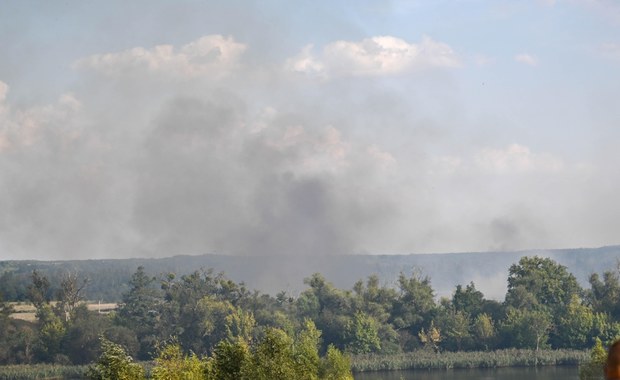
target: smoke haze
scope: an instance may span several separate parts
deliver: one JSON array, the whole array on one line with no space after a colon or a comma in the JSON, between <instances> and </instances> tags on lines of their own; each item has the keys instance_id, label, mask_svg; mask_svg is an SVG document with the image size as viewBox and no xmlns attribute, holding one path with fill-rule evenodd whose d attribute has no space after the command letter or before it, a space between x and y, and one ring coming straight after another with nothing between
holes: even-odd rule
<instances>
[{"instance_id":1,"label":"smoke haze","mask_svg":"<svg viewBox=\"0 0 620 380\"><path fill-rule=\"evenodd\" d=\"M299 4L300 10L272 3L241 6L187 2L175 7L164 2L136 2L116 20L119 3L74 7L45 4L52 17L42 20L23 6L1 6L24 24L0 21L0 44L9 58L0 65L0 259L52 259L152 256L205 253L310 256L359 253L388 254L598 246L618 243L616 228L620 213L617 141L620 112L615 101L620 95L618 20L614 3L577 1L537 2L514 8L483 1L458 17L450 6L421 1L409 7L397 1L357 6ZM559 11L602 22L602 28L583 37L578 29L567 33L578 40L567 43L542 25L542 18L556 29L567 31ZM527 21L534 25L521 40L511 34ZM501 43L485 35L500 23ZM469 31L464 34L439 21L441 16ZM406 22L410 18L421 20L415 27ZM53 37L43 37L46 26ZM128 29L110 27L116 22ZM323 23L317 31L312 22Z\"/></svg>"}]
</instances>

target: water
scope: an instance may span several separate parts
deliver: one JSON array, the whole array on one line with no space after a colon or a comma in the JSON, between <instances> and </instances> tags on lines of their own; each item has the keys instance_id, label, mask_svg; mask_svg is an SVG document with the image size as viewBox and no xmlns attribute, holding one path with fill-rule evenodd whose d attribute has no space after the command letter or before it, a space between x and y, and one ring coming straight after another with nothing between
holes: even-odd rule
<instances>
[{"instance_id":1,"label":"water","mask_svg":"<svg viewBox=\"0 0 620 380\"><path fill-rule=\"evenodd\" d=\"M424 371L400 371L378 372L361 373L355 375L355 380L399 380L403 379L428 380L579 380L578 367L567 366L559 367L550 367L530 368L514 368L480 369L444 370Z\"/></svg>"}]
</instances>

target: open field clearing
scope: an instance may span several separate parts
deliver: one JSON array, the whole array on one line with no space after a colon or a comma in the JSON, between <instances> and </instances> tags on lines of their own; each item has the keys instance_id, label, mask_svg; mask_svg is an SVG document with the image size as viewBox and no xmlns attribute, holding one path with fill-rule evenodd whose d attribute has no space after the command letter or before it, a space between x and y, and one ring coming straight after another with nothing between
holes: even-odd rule
<instances>
[{"instance_id":1,"label":"open field clearing","mask_svg":"<svg viewBox=\"0 0 620 380\"><path fill-rule=\"evenodd\" d=\"M35 306L29 303L16 302L11 304L15 312L9 315L11 318L16 319L34 322L36 319L36 311ZM118 307L118 303L101 303L87 302L88 309L92 311L97 311L101 313L108 313L114 310ZM55 306L56 302L51 302L51 306Z\"/></svg>"}]
</instances>

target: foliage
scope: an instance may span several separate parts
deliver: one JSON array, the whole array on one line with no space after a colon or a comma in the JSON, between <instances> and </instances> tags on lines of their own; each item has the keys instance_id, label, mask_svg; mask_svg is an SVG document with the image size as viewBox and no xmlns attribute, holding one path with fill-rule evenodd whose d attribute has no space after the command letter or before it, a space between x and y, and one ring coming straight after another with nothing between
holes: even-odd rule
<instances>
[{"instance_id":1,"label":"foliage","mask_svg":"<svg viewBox=\"0 0 620 380\"><path fill-rule=\"evenodd\" d=\"M601 340L598 338L595 339L595 344L591 351L589 360L582 364L579 369L579 376L580 380L603 380L603 372L607 357L607 353L602 344Z\"/></svg>"},{"instance_id":2,"label":"foliage","mask_svg":"<svg viewBox=\"0 0 620 380\"><path fill-rule=\"evenodd\" d=\"M431 347L435 352L439 352L439 344L443 339L440 329L434 326L434 322L432 320L427 332L424 328L417 334L421 342L428 347Z\"/></svg>"},{"instance_id":3,"label":"foliage","mask_svg":"<svg viewBox=\"0 0 620 380\"><path fill-rule=\"evenodd\" d=\"M187 356L184 355L180 346L178 343L171 343L160 349L155 360L155 365L150 373L153 380L199 380L203 379L205 371L205 364L194 354Z\"/></svg>"},{"instance_id":4,"label":"foliage","mask_svg":"<svg viewBox=\"0 0 620 380\"><path fill-rule=\"evenodd\" d=\"M65 365L51 364L33 364L29 365L25 364L19 365L10 365L0 366L0 379L22 380L35 379L75 379L84 378L88 369L88 366Z\"/></svg>"},{"instance_id":5,"label":"foliage","mask_svg":"<svg viewBox=\"0 0 620 380\"><path fill-rule=\"evenodd\" d=\"M210 367L206 369L211 378L219 380L234 380L241 379L242 375L242 370L247 367L251 357L250 349L246 341L238 340L236 342L224 341L220 342L215 348L212 359L210 362Z\"/></svg>"},{"instance_id":6,"label":"foliage","mask_svg":"<svg viewBox=\"0 0 620 380\"><path fill-rule=\"evenodd\" d=\"M378 324L376 320L362 312L357 312L354 316L353 320L348 323L347 328L347 335L349 343L346 346L347 351L356 354L363 354L378 351L381 347L381 343L378 334Z\"/></svg>"},{"instance_id":7,"label":"foliage","mask_svg":"<svg viewBox=\"0 0 620 380\"><path fill-rule=\"evenodd\" d=\"M531 348L537 351L541 348L547 348L548 334L552 327L552 318L549 312L543 309L539 310L516 309L510 308L506 317L500 326L500 330L504 336L505 340L509 340L517 348Z\"/></svg>"},{"instance_id":8,"label":"foliage","mask_svg":"<svg viewBox=\"0 0 620 380\"><path fill-rule=\"evenodd\" d=\"M327 380L354 380L351 371L351 364L350 359L333 346L328 346L326 357L325 357L321 364L320 378Z\"/></svg>"},{"instance_id":9,"label":"foliage","mask_svg":"<svg viewBox=\"0 0 620 380\"><path fill-rule=\"evenodd\" d=\"M104 338L101 338L101 345L102 353L96 364L90 367L87 373L88 378L95 380L139 380L145 378L144 369L138 364L133 362L132 358L126 354L125 350L119 345L111 342Z\"/></svg>"},{"instance_id":10,"label":"foliage","mask_svg":"<svg viewBox=\"0 0 620 380\"><path fill-rule=\"evenodd\" d=\"M161 303L160 294L154 286L155 278L148 276L141 265L132 276L129 282L130 290L123 295L122 303L118 307L117 321L119 325L124 326L133 331L139 344L138 355L139 359L150 359L150 354L153 350L153 346L157 339L156 327L158 320L158 305Z\"/></svg>"},{"instance_id":11,"label":"foliage","mask_svg":"<svg viewBox=\"0 0 620 380\"><path fill-rule=\"evenodd\" d=\"M620 336L620 315L613 304L620 291L617 271L590 277L591 289L582 291L566 268L550 259L535 257L525 257L510 267L506 297L503 303L486 299L473 283L457 285L452 295L437 302L429 278L416 271L409 275L401 273L394 284L384 283L375 274L357 282L352 289L339 289L318 273L304 280L307 288L296 297L281 291L275 297L255 291L210 270L201 269L181 276L171 273L155 277L139 266L129 281L117 287L125 290L117 311L109 315L89 311L81 300L83 292L91 289L91 282L78 279L90 277L66 270L54 272L52 281L33 264L33 272L21 278L32 282L27 287L30 300L36 308L36 320L32 322L11 319L12 305L0 301L0 364L23 363L89 364L102 354L96 342L100 335L124 348L126 355L142 360L151 360L157 353L158 342L169 342L173 336L180 350L176 359L209 358L201 368L203 375L212 378L231 373L233 377L274 375L305 377L301 374L320 374L325 363L319 356L335 349L356 355L375 354L398 356L425 347L429 354L441 352L525 348L543 353L546 348L587 349L598 336L605 344ZM12 285L6 288L11 292L18 286ZM16 276L3 278L18 281Z\"/></svg>"},{"instance_id":12,"label":"foliage","mask_svg":"<svg viewBox=\"0 0 620 380\"><path fill-rule=\"evenodd\" d=\"M475 319L473 323L472 329L475 340L487 350L490 344L496 333L494 323L490 316L486 312L478 315Z\"/></svg>"},{"instance_id":13,"label":"foliage","mask_svg":"<svg viewBox=\"0 0 620 380\"><path fill-rule=\"evenodd\" d=\"M352 368L354 372L418 369L426 370L431 369L484 368L513 367L560 365L577 365L587 360L588 355L585 351L569 350L543 350L537 351L529 349L510 349L490 351L468 351L452 352L446 351L439 353L425 349L393 355L361 355L352 357Z\"/></svg>"},{"instance_id":14,"label":"foliage","mask_svg":"<svg viewBox=\"0 0 620 380\"><path fill-rule=\"evenodd\" d=\"M546 307L556 312L569 303L573 295L579 295L580 288L574 275L568 272L566 267L557 263L551 259L535 256L533 257L524 257L520 259L518 264L514 264L509 268L508 287L506 298L506 303L516 308L533 308L538 305ZM523 291L532 296L532 299L524 299Z\"/></svg>"}]
</instances>

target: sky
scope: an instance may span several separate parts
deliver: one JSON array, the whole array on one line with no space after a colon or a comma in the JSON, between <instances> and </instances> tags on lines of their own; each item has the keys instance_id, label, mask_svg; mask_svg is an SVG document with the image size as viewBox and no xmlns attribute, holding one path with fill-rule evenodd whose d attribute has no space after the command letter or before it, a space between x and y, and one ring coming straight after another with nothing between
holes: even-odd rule
<instances>
[{"instance_id":1,"label":"sky","mask_svg":"<svg viewBox=\"0 0 620 380\"><path fill-rule=\"evenodd\" d=\"M24 1L2 1L0 12L0 259L60 259L160 257L182 254L280 255L397 254L593 247L619 244L620 134L620 5L616 0L572 0L250 1Z\"/></svg>"}]
</instances>

